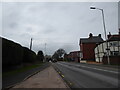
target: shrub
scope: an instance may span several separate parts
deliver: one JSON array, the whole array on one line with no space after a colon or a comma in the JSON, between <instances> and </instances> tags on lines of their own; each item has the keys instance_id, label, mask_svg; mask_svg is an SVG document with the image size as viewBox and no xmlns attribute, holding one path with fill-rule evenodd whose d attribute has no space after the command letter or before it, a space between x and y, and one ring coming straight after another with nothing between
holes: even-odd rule
<instances>
[{"instance_id":1,"label":"shrub","mask_svg":"<svg viewBox=\"0 0 120 90\"><path fill-rule=\"evenodd\" d=\"M37 61L43 62L44 56L42 51L38 51L37 56Z\"/></svg>"}]
</instances>

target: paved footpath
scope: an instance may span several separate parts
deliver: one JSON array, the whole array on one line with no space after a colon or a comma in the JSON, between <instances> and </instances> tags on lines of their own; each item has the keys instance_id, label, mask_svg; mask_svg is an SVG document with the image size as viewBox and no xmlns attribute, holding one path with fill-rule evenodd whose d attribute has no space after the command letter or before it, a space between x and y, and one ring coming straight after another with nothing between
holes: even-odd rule
<instances>
[{"instance_id":1,"label":"paved footpath","mask_svg":"<svg viewBox=\"0 0 120 90\"><path fill-rule=\"evenodd\" d=\"M40 72L36 74L24 81L13 87L14 88L69 88L67 85L60 76L51 65L50 67L48 67L42 71L40 71Z\"/></svg>"}]
</instances>

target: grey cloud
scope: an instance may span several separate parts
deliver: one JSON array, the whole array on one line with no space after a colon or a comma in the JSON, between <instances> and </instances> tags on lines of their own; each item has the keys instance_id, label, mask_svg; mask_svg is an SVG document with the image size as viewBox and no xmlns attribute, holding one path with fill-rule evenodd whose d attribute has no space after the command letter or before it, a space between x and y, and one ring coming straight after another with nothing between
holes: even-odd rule
<instances>
[{"instance_id":1,"label":"grey cloud","mask_svg":"<svg viewBox=\"0 0 120 90\"><path fill-rule=\"evenodd\" d=\"M88 37L89 32L91 32L95 35L97 35L100 33L104 36L103 28L102 24L102 20L100 12L96 10L94 11L93 11L88 8L92 5L103 8L105 11L106 19L105 17L106 22L106 26L107 30L112 32L113 33L117 33L117 27L116 22L118 18L117 19L116 3L105 3L103 2L99 3L85 2L87 3L79 2L72 2L66 3L68 2L55 3L57 2L49 3L50 2L44 3L41 2L37 3L31 3L25 2L21 3L4 3L2 7L3 7L3 32L3 36L13 40L20 43L21 45L29 47L30 38L32 37L33 39L33 49L36 53L39 49L44 51L44 43L47 43L47 53L50 54L55 53L53 52L59 48L65 48L68 53L72 50L79 50L79 46L78 42L80 37ZM69 43L73 43L74 44L71 44ZM68 44L64 44L67 43L68 43Z\"/></svg>"},{"instance_id":2,"label":"grey cloud","mask_svg":"<svg viewBox=\"0 0 120 90\"><path fill-rule=\"evenodd\" d=\"M55 31L53 29L49 29L49 28L45 30L44 31L45 34L49 34Z\"/></svg>"},{"instance_id":3,"label":"grey cloud","mask_svg":"<svg viewBox=\"0 0 120 90\"><path fill-rule=\"evenodd\" d=\"M118 7L118 17L120 16L120 2L119 0ZM118 18L118 24L119 29L120 27L120 18Z\"/></svg>"},{"instance_id":4,"label":"grey cloud","mask_svg":"<svg viewBox=\"0 0 120 90\"><path fill-rule=\"evenodd\" d=\"M18 24L13 22L14 23L10 23L9 26L11 28L15 28L19 25Z\"/></svg>"}]
</instances>

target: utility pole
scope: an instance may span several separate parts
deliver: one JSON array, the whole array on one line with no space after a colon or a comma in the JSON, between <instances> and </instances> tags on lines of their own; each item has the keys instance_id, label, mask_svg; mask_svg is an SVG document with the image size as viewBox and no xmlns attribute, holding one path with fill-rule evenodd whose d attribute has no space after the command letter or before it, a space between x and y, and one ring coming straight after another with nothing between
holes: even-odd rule
<instances>
[{"instance_id":1,"label":"utility pole","mask_svg":"<svg viewBox=\"0 0 120 90\"><path fill-rule=\"evenodd\" d=\"M45 44L45 56L46 54L46 42Z\"/></svg>"},{"instance_id":2,"label":"utility pole","mask_svg":"<svg viewBox=\"0 0 120 90\"><path fill-rule=\"evenodd\" d=\"M31 37L30 46L30 51L32 48L32 39Z\"/></svg>"},{"instance_id":3,"label":"utility pole","mask_svg":"<svg viewBox=\"0 0 120 90\"><path fill-rule=\"evenodd\" d=\"M46 60L46 54L47 56L46 51L46 42L45 44L45 58L44 63Z\"/></svg>"}]
</instances>

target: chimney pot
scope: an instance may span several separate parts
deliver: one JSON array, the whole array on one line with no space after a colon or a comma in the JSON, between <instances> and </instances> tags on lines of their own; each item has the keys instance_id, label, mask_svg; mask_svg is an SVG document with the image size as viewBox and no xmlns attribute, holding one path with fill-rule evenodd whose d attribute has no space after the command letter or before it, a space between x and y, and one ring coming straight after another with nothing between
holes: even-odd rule
<instances>
[{"instance_id":1,"label":"chimney pot","mask_svg":"<svg viewBox=\"0 0 120 90\"><path fill-rule=\"evenodd\" d=\"M108 39L109 39L111 35L110 31L108 35L107 34Z\"/></svg>"},{"instance_id":2,"label":"chimney pot","mask_svg":"<svg viewBox=\"0 0 120 90\"><path fill-rule=\"evenodd\" d=\"M90 39L93 35L91 32L89 35L89 37Z\"/></svg>"},{"instance_id":3,"label":"chimney pot","mask_svg":"<svg viewBox=\"0 0 120 90\"><path fill-rule=\"evenodd\" d=\"M101 37L101 34L97 35L100 37Z\"/></svg>"}]
</instances>

